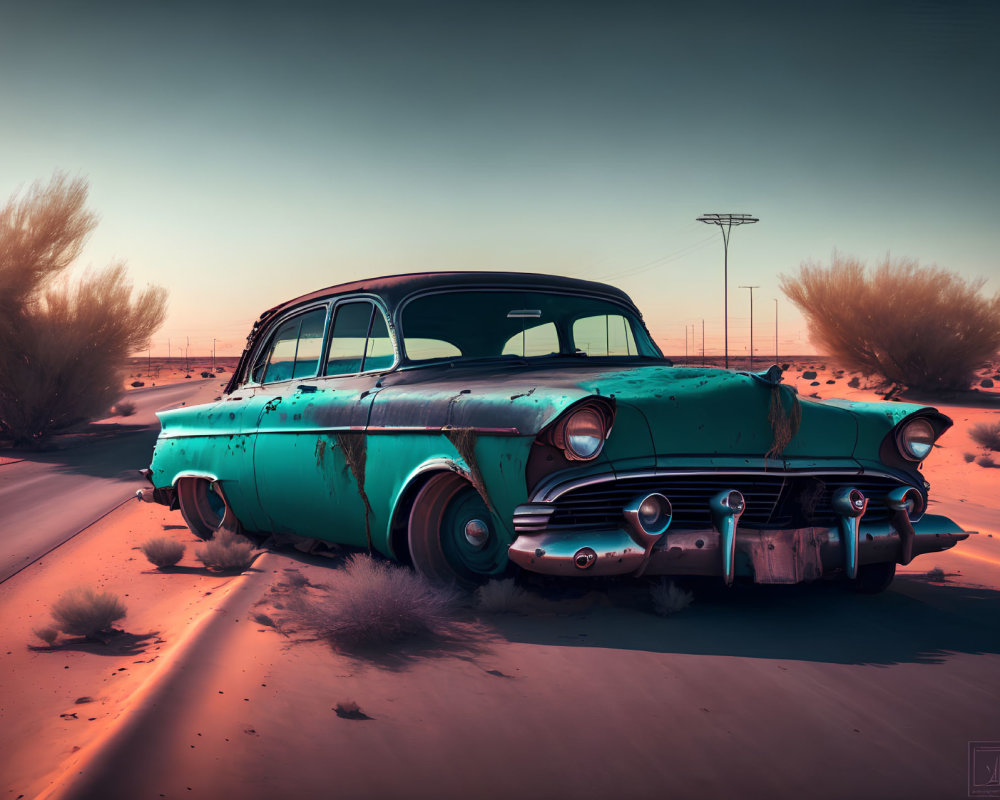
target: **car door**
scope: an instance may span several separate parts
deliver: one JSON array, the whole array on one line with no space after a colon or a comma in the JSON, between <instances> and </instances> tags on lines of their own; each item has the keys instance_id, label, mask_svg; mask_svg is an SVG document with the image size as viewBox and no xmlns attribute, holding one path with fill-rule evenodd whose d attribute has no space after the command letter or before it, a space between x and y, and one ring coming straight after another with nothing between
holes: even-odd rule
<instances>
[{"instance_id":1,"label":"car door","mask_svg":"<svg viewBox=\"0 0 1000 800\"><path fill-rule=\"evenodd\" d=\"M268 397L261 405L254 455L255 480L260 504L270 518L272 530L362 546L368 540L370 520L363 488L365 430L380 372L391 367L395 359L383 312L368 298L346 298L333 306L325 338L318 317L303 316L297 329L292 318L275 335L273 345L264 362L261 377L262 394Z\"/></svg>"}]
</instances>

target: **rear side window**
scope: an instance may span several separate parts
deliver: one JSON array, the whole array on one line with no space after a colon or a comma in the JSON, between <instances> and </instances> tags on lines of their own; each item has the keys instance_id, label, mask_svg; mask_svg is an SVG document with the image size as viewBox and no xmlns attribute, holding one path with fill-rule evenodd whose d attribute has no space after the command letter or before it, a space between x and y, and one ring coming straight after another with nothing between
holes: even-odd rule
<instances>
[{"instance_id":1,"label":"rear side window","mask_svg":"<svg viewBox=\"0 0 1000 800\"><path fill-rule=\"evenodd\" d=\"M390 368L396 359L385 319L381 312L370 301L358 301L343 304L337 307L331 334L326 371L326 375L342 375Z\"/></svg>"},{"instance_id":2,"label":"rear side window","mask_svg":"<svg viewBox=\"0 0 1000 800\"><path fill-rule=\"evenodd\" d=\"M323 334L326 316L326 308L314 310L287 320L277 329L265 354L254 367L252 378L257 383L271 383L298 378L312 377L316 375L322 348Z\"/></svg>"},{"instance_id":3,"label":"rear side window","mask_svg":"<svg viewBox=\"0 0 1000 800\"><path fill-rule=\"evenodd\" d=\"M576 350L591 356L632 356L638 352L629 322L622 315L607 314L579 318L573 324L573 337Z\"/></svg>"}]
</instances>

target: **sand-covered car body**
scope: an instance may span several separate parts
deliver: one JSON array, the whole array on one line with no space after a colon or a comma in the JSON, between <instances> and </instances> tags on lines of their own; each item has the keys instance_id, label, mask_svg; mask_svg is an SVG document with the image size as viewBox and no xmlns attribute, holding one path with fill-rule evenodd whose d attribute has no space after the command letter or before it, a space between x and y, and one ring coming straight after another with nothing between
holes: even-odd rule
<instances>
[{"instance_id":1,"label":"sand-covered car body","mask_svg":"<svg viewBox=\"0 0 1000 800\"><path fill-rule=\"evenodd\" d=\"M674 367L656 347L631 299L613 287L577 279L520 273L444 272L382 278L331 287L269 309L255 324L239 366L218 402L160 412L161 427L149 474L157 501L179 505L191 529L205 538L221 527L295 535L368 548L412 564L431 578L469 582L505 573L513 566L550 575L718 575L728 583L741 575L763 582L791 583L841 574L870 589L887 586L897 563L951 546L967 535L950 519L926 513L929 487L918 468L951 421L932 408L908 404L808 400L783 383L779 368L752 374L712 368Z\"/></svg>"}]
</instances>

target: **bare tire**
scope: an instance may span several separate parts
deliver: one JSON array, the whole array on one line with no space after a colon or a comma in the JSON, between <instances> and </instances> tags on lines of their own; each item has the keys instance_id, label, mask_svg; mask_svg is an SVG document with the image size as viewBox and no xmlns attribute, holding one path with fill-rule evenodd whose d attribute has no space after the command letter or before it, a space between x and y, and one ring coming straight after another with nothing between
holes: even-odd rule
<instances>
[{"instance_id":1,"label":"bare tire","mask_svg":"<svg viewBox=\"0 0 1000 800\"><path fill-rule=\"evenodd\" d=\"M472 588L505 571L508 566L507 545L499 535L491 512L477 490L465 479L453 473L442 473L431 478L417 495L409 520L408 541L411 560L418 573L435 583L458 585L464 588Z\"/></svg>"},{"instance_id":2,"label":"bare tire","mask_svg":"<svg viewBox=\"0 0 1000 800\"><path fill-rule=\"evenodd\" d=\"M219 529L238 531L239 525L232 511L218 487L217 483L203 478L183 478L177 481L177 491L178 503L184 520L193 533L201 539L210 540Z\"/></svg>"},{"instance_id":3,"label":"bare tire","mask_svg":"<svg viewBox=\"0 0 1000 800\"><path fill-rule=\"evenodd\" d=\"M896 569L896 562L884 562L872 564L861 565L858 570L858 577L850 583L854 591L864 594L877 594L886 590L893 581Z\"/></svg>"}]
</instances>

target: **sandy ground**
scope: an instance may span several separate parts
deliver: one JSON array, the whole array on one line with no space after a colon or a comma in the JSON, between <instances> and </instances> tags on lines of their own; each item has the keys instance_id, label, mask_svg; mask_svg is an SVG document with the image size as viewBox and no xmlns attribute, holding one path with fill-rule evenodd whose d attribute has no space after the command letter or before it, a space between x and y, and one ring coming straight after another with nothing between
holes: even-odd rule
<instances>
[{"instance_id":1,"label":"sandy ground","mask_svg":"<svg viewBox=\"0 0 1000 800\"><path fill-rule=\"evenodd\" d=\"M289 551L263 553L243 576L210 575L194 558L195 541L177 513L149 504L129 503L0 586L0 798L295 797L397 798L432 797L602 798L607 797L966 797L968 741L1000 741L1000 635L1000 523L994 500L1000 472L965 459L983 454L967 434L972 423L1000 418L996 392L983 391L957 405L937 404L956 421L926 465L937 511L981 533L946 553L923 556L902 570L890 591L874 598L852 595L835 586L753 587L699 593L692 607L667 619L653 615L643 587L620 586L561 599L539 599L526 615L468 614L478 633L442 649L404 648L377 659L339 652L299 631L283 602L295 583L324 584L339 562ZM69 640L49 649L31 631L48 623L48 607L65 589L83 583L113 590L127 602L126 632L106 645ZM817 361L796 366L788 375L805 395L874 397ZM136 549L142 540L164 534L188 545L181 570L160 574ZM334 708L355 702L370 719L342 719ZM800 377L812 365L818 379Z\"/></svg>"}]
</instances>

